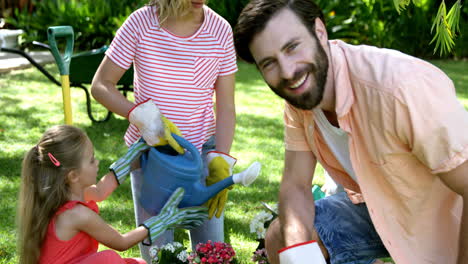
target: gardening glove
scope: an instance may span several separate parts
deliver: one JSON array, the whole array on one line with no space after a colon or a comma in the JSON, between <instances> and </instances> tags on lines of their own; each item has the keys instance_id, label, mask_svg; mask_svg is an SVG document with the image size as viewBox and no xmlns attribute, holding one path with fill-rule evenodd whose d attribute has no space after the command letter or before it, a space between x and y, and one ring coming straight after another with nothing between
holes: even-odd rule
<instances>
[{"instance_id":1,"label":"gardening glove","mask_svg":"<svg viewBox=\"0 0 468 264\"><path fill-rule=\"evenodd\" d=\"M175 225L175 228L189 229L187 230L193 229L199 226L205 222L208 218L208 211L206 207L189 207L185 208L179 209L185 215L190 215L190 217L183 218L181 222ZM203 214L199 213L202 208L204 212Z\"/></svg>"},{"instance_id":2,"label":"gardening glove","mask_svg":"<svg viewBox=\"0 0 468 264\"><path fill-rule=\"evenodd\" d=\"M128 116L129 121L138 128L142 136L149 145L154 146L164 145L168 144L180 154L184 154L184 149L178 144L172 136L171 133L181 136L180 130L170 121L163 116L155 103L150 99L138 104L129 111Z\"/></svg>"},{"instance_id":3,"label":"gardening glove","mask_svg":"<svg viewBox=\"0 0 468 264\"><path fill-rule=\"evenodd\" d=\"M123 183L127 177L130 171L131 163L141 155L141 153L149 149L151 147L143 141L139 140L131 145L126 154L110 165L109 170L113 172L119 184L119 185Z\"/></svg>"},{"instance_id":4,"label":"gardening glove","mask_svg":"<svg viewBox=\"0 0 468 264\"><path fill-rule=\"evenodd\" d=\"M280 264L308 264L312 263L317 264L325 264L327 263L317 242L315 241L309 241L302 243L296 244L282 249L278 251L279 254Z\"/></svg>"},{"instance_id":5,"label":"gardening glove","mask_svg":"<svg viewBox=\"0 0 468 264\"><path fill-rule=\"evenodd\" d=\"M157 146L170 144L169 145L180 154L184 154L184 150L177 142L172 135L172 133L182 137L182 133L180 131L177 126L168 119L163 116L162 115L162 119L165 126L164 127L164 137L160 137L160 143L155 145Z\"/></svg>"},{"instance_id":6,"label":"gardening glove","mask_svg":"<svg viewBox=\"0 0 468 264\"><path fill-rule=\"evenodd\" d=\"M184 189L179 186L170 197L161 210L159 214L150 218L145 221L141 225L148 229L148 234L149 244L142 243L145 245L151 245L153 240L167 230L175 228L185 224L188 226L189 221L191 228L198 226L207 219L207 209L203 207L191 207L179 209L177 207L182 199L184 194Z\"/></svg>"},{"instance_id":7,"label":"gardening glove","mask_svg":"<svg viewBox=\"0 0 468 264\"><path fill-rule=\"evenodd\" d=\"M206 185L209 186L226 178L232 175L232 169L235 164L237 160L227 154L220 152L212 151L207 154L208 167L209 173L206 180ZM208 201L207 205L209 209L209 219L211 219L216 212L216 218L220 217L224 209L228 194L228 190L232 189L232 185L231 187L225 189L220 192L215 196Z\"/></svg>"}]
</instances>

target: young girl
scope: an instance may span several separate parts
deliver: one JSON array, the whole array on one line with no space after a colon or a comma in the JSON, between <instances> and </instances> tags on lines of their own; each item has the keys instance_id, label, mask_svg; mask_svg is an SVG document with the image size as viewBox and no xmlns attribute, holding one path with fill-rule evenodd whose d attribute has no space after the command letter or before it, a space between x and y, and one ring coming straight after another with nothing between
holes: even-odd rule
<instances>
[{"instance_id":1,"label":"young girl","mask_svg":"<svg viewBox=\"0 0 468 264\"><path fill-rule=\"evenodd\" d=\"M46 131L36 146L30 149L23 160L22 179L18 212L19 228L19 259L21 264L55 263L147 263L141 259L122 259L115 251L109 250L97 252L98 243L120 251L128 249L148 237L150 241L166 230L177 227L190 228L200 225L207 217L206 209L201 207L177 209L178 204L182 198L183 189L177 189L157 216L150 218L137 228L123 235L110 226L100 217L97 202L106 199L121 182L130 169L131 162L138 157L140 153L150 147L141 141L130 147L126 155L115 162L110 167L111 171L96 184L99 161L94 158L93 144L83 131L73 126L62 125L53 127Z\"/></svg>"}]
</instances>

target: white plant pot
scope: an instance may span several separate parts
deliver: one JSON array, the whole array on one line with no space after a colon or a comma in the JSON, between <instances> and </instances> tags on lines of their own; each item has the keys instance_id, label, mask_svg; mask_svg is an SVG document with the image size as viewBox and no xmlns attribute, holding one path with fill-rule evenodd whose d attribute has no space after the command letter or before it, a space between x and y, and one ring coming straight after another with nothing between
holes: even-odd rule
<instances>
[{"instance_id":1,"label":"white plant pot","mask_svg":"<svg viewBox=\"0 0 468 264\"><path fill-rule=\"evenodd\" d=\"M0 47L5 48L17 48L18 46L18 36L24 32L23 30L19 29L15 30L5 29L0 29Z\"/></svg>"}]
</instances>

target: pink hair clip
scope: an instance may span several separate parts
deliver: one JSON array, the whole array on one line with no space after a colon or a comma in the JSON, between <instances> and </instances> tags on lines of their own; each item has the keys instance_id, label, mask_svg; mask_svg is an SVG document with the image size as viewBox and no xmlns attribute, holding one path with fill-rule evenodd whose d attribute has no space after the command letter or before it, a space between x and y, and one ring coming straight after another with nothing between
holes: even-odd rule
<instances>
[{"instance_id":1,"label":"pink hair clip","mask_svg":"<svg viewBox=\"0 0 468 264\"><path fill-rule=\"evenodd\" d=\"M49 151L48 155L52 163L57 167L61 166L60 165L60 163Z\"/></svg>"}]
</instances>

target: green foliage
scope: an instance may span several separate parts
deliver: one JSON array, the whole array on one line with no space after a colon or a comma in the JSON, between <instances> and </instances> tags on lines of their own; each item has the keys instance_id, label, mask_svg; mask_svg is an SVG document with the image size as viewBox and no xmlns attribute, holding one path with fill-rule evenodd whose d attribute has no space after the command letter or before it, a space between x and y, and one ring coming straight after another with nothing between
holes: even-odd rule
<instances>
[{"instance_id":1,"label":"green foliage","mask_svg":"<svg viewBox=\"0 0 468 264\"><path fill-rule=\"evenodd\" d=\"M358 44L367 44L382 47L396 49L409 54L420 57L430 58L434 57L434 49L439 48L434 41L434 45L430 45L434 36L431 35L431 25L435 15L438 13L439 0L413 0L413 4L409 5L410 1L400 0L389 1L383 0L359 0L349 1L345 6L342 1L334 0L317 0L317 3L323 8L326 19L330 39L342 39L349 43ZM454 56L459 57L464 57L468 56L468 51L465 47L467 42L464 32L468 26L468 9L465 7L454 10L446 16L450 19L449 25L453 25L451 32L457 31L458 27L462 30L458 39L452 40L455 45ZM395 12L395 2L401 3L396 10L402 13ZM439 56L447 57L448 53L439 53ZM455 22L459 21L458 26ZM404 7L405 11L401 12Z\"/></svg>"},{"instance_id":2,"label":"green foliage","mask_svg":"<svg viewBox=\"0 0 468 264\"><path fill-rule=\"evenodd\" d=\"M431 41L431 43L436 42L434 53L438 50L440 51L440 56L448 53L452 50L455 45L454 39L459 31L459 24L460 16L461 4L460 0L455 3L447 15L446 8L444 0L440 6L433 24L431 28L431 33L435 28L435 33L434 37Z\"/></svg>"},{"instance_id":3,"label":"green foliage","mask_svg":"<svg viewBox=\"0 0 468 264\"><path fill-rule=\"evenodd\" d=\"M398 13L402 13L400 12L404 9L410 4L411 0L393 0L393 3Z\"/></svg>"},{"instance_id":4,"label":"green foliage","mask_svg":"<svg viewBox=\"0 0 468 264\"><path fill-rule=\"evenodd\" d=\"M75 32L75 47L79 50L88 50L100 47L105 44L109 44L118 28L132 11L143 5L147 1L115 0L101 0L97 1L91 0L48 0L46 1L35 1L35 10L30 14L27 9L20 10L14 9L14 16L6 18L6 22L16 27L24 30L23 41L25 46L30 46L32 41L47 42L47 28L51 26L66 25L72 26Z\"/></svg>"},{"instance_id":5,"label":"green foliage","mask_svg":"<svg viewBox=\"0 0 468 264\"><path fill-rule=\"evenodd\" d=\"M468 57L468 5L461 6L461 0L450 0L451 9L447 12L444 1L437 0L350 0L345 2L338 0L315 0L324 9L330 39L341 39L353 44L368 44L388 48L396 49L415 56L428 58L453 56L458 57ZM23 29L23 47L30 47L33 40L47 43L47 36L46 31L49 26L70 25L74 28L76 38L75 49L80 51L93 49L109 44L118 28L131 12L144 5L148 0L98 0L36 0L35 9L31 14L26 10L14 10L14 16L6 18L8 23L14 27ZM207 4L234 27L241 10L250 0L210 0ZM440 51L434 55L434 50Z\"/></svg>"},{"instance_id":6,"label":"green foliage","mask_svg":"<svg viewBox=\"0 0 468 264\"><path fill-rule=\"evenodd\" d=\"M434 36L430 43L435 42L434 54L437 50L440 52L440 56L450 53L453 49L455 45L454 39L459 31L459 27L461 4L461 0L457 0L447 15L446 9L446 5L444 0L442 0L439 6L436 16L433 21L433 24L431 28L431 34L435 30ZM407 7L411 2L411 0L392 0L398 13L401 14L401 11ZM414 5L419 5L423 4L424 0L413 0Z\"/></svg>"},{"instance_id":7,"label":"green foliage","mask_svg":"<svg viewBox=\"0 0 468 264\"><path fill-rule=\"evenodd\" d=\"M250 0L210 0L212 1L208 1L208 6L211 8L230 23L232 27L234 27L237 21L237 19L239 15L243 8Z\"/></svg>"},{"instance_id":8,"label":"green foliage","mask_svg":"<svg viewBox=\"0 0 468 264\"><path fill-rule=\"evenodd\" d=\"M455 42L456 44L453 51L453 55L457 58L468 57L468 5L463 5L461 9L460 18L461 16L460 23L460 31Z\"/></svg>"},{"instance_id":9,"label":"green foliage","mask_svg":"<svg viewBox=\"0 0 468 264\"><path fill-rule=\"evenodd\" d=\"M51 26L65 25L69 25L73 27L75 34L75 49L81 51L94 49L110 43L117 30L131 13L148 2L147 0L139 0L135 1L129 0L45 0L39 1L34 1L35 9L31 14L26 8L22 10L18 9L14 9L14 15L6 18L6 22L14 27L23 29L25 32L22 37L23 47L32 47L32 41L37 41L47 43L47 28ZM236 1L228 0L213 1L208 2L209 6L228 21L234 27L238 16L242 9L249 0L240 0Z\"/></svg>"}]
</instances>

